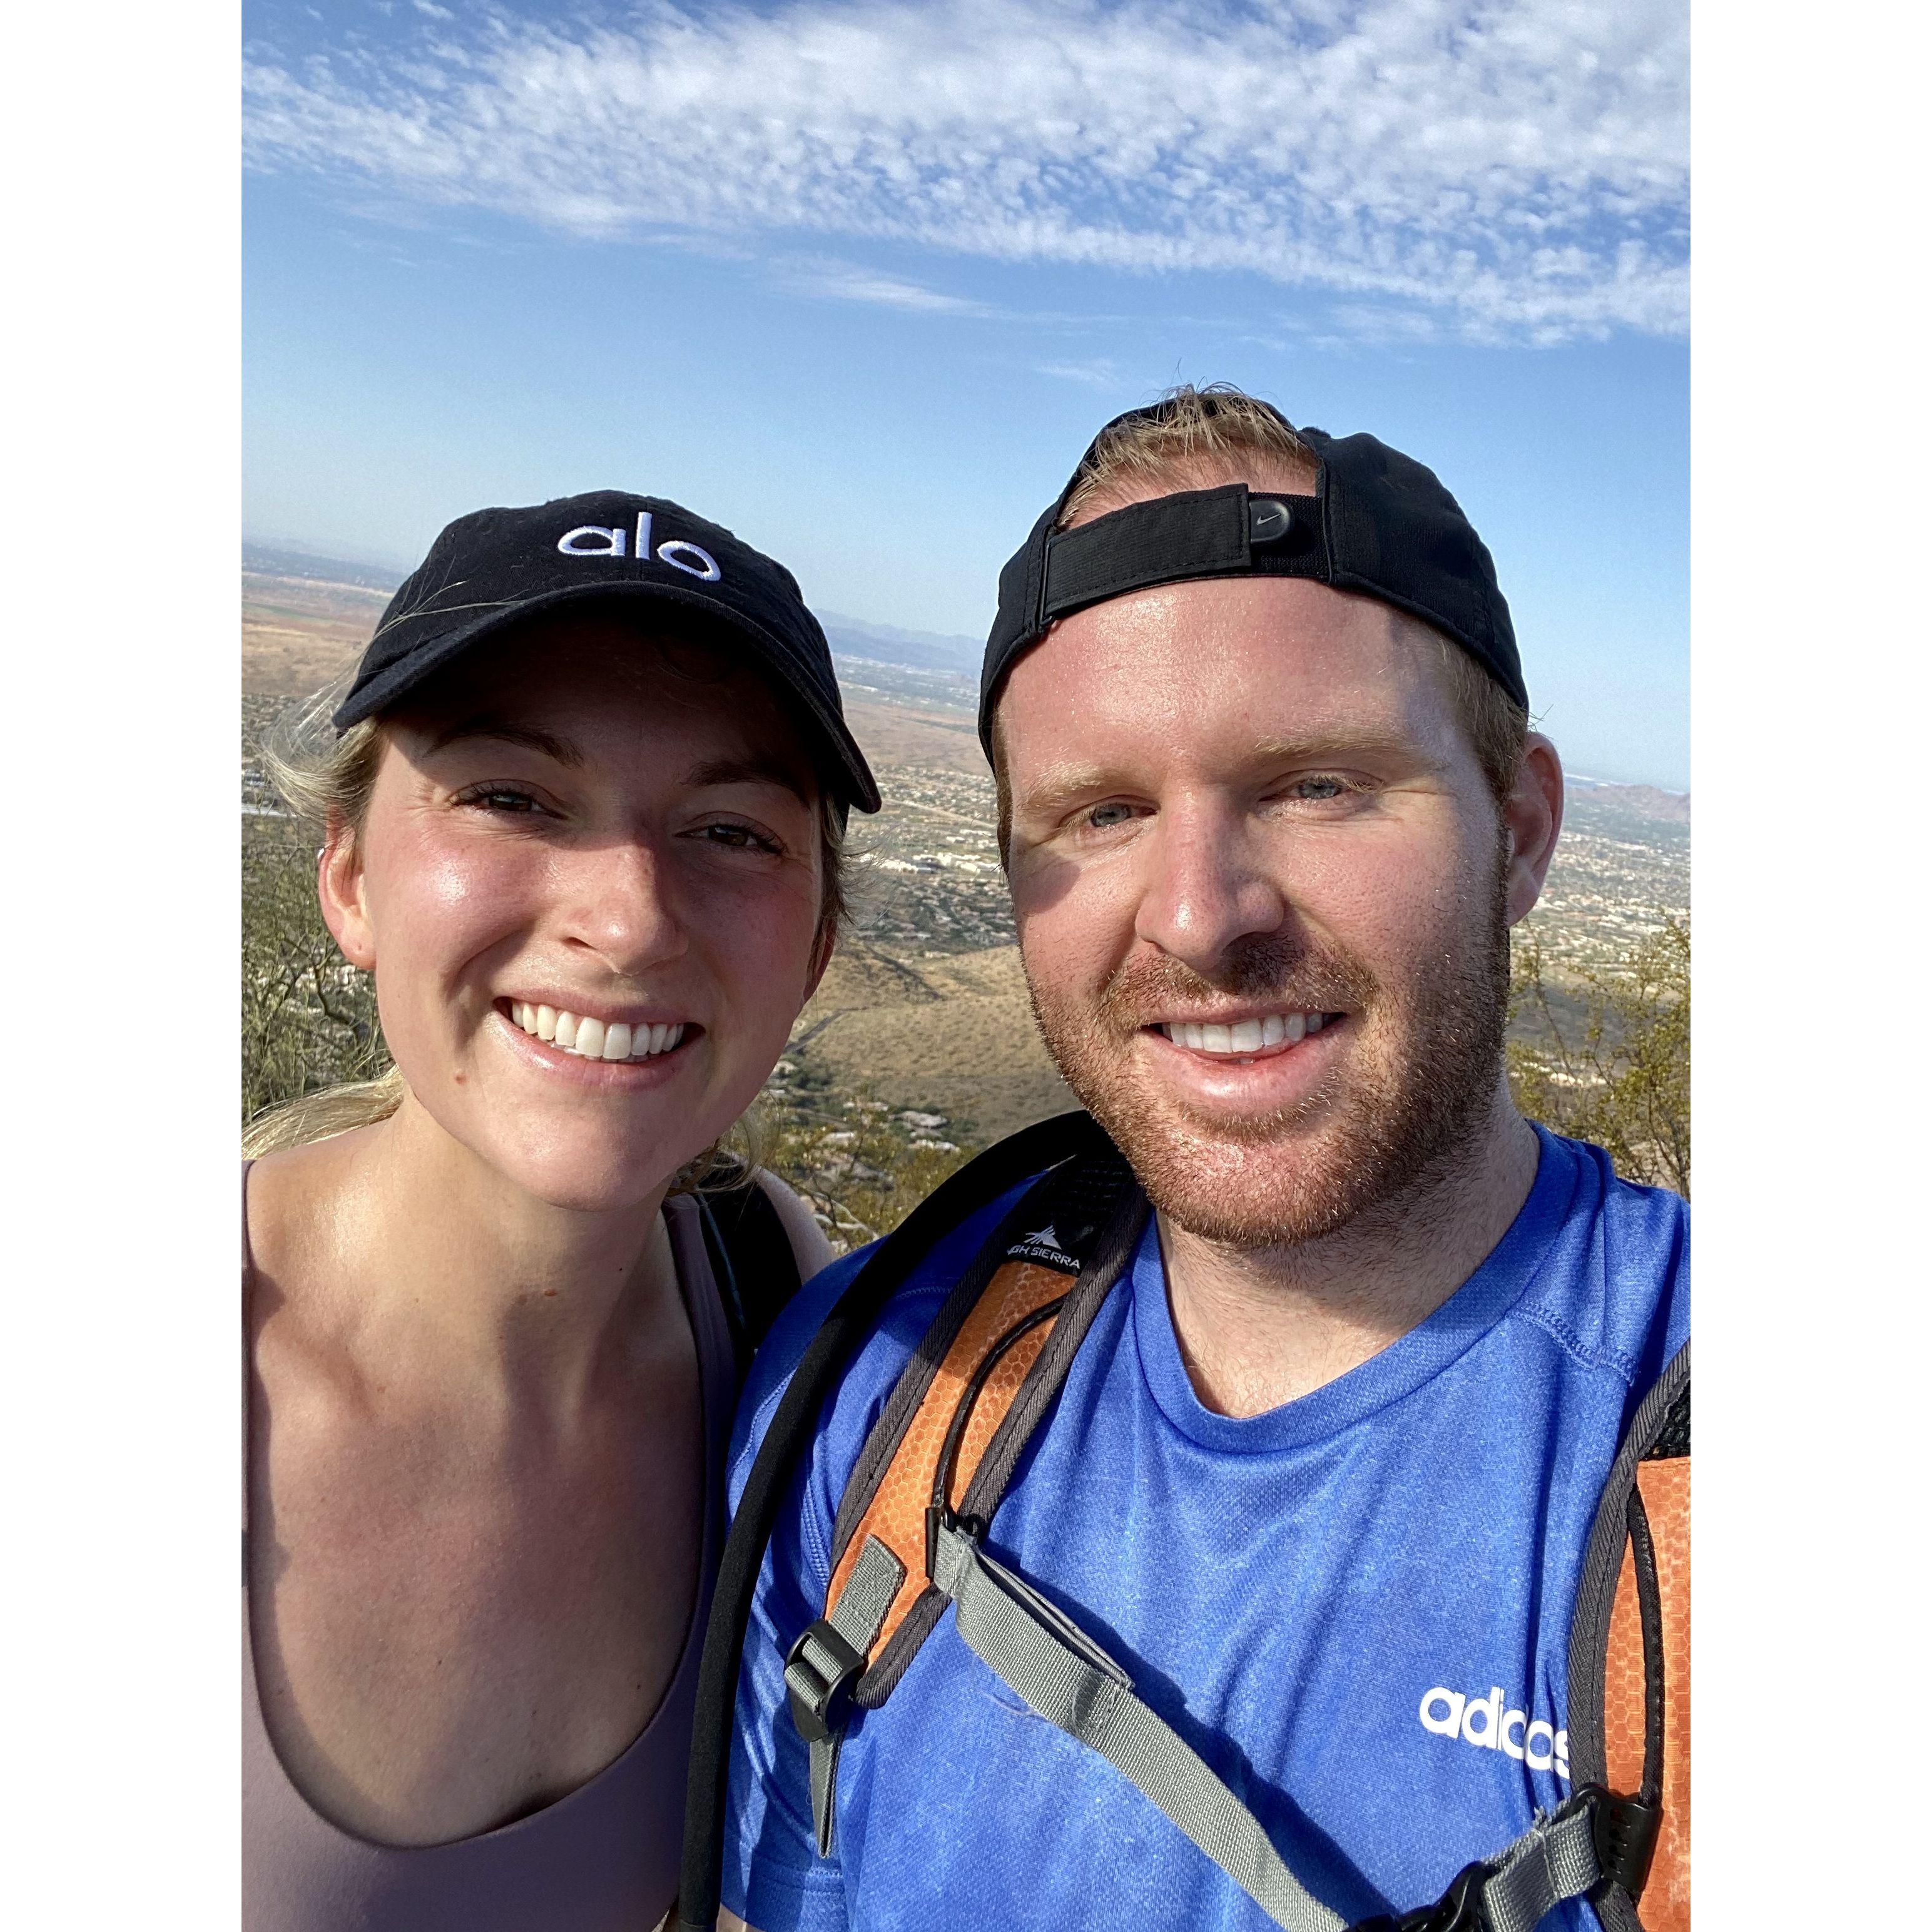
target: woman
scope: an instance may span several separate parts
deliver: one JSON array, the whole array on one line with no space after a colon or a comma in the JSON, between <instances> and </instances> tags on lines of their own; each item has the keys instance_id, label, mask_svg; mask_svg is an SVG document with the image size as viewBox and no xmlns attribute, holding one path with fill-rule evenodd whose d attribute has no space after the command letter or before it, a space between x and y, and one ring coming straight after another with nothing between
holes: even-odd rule
<instances>
[{"instance_id":1,"label":"woman","mask_svg":"<svg viewBox=\"0 0 1932 1932\"><path fill-rule=\"evenodd\" d=\"M326 825L318 878L323 914L349 962L371 972L394 1075L376 1087L301 1102L253 1137L268 1152L244 1170L244 1304L248 1412L244 1580L244 1922L252 1932L649 1928L672 1901L694 1679L722 1514L722 1450L734 1394L731 1341L687 1177L752 1102L828 960L837 920L838 849L848 806L878 808L873 781L843 722L827 647L788 572L668 501L600 494L459 520L396 595L335 718L340 737L290 787ZM797 1199L766 1178L805 1275L826 1258L823 1238Z\"/></svg>"}]
</instances>

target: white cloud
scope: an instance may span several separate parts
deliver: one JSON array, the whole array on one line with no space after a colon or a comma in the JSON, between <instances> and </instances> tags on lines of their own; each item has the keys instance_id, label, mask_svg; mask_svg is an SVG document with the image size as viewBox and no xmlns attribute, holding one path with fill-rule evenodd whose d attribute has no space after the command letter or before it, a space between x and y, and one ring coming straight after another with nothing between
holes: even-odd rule
<instances>
[{"instance_id":1,"label":"white cloud","mask_svg":"<svg viewBox=\"0 0 1932 1932\"><path fill-rule=\"evenodd\" d=\"M998 313L989 306L970 299L948 294L902 278L836 260L811 260L789 264L780 271L779 280L794 292L812 297L882 306L912 313L986 317Z\"/></svg>"},{"instance_id":2,"label":"white cloud","mask_svg":"<svg viewBox=\"0 0 1932 1932\"><path fill-rule=\"evenodd\" d=\"M1098 358L1085 360L1054 362L1036 365L1036 374L1106 390L1120 386L1123 374L1113 358Z\"/></svg>"},{"instance_id":3,"label":"white cloud","mask_svg":"<svg viewBox=\"0 0 1932 1932\"><path fill-rule=\"evenodd\" d=\"M482 11L398 54L359 46L288 67L259 59L248 68L248 151L253 166L353 179L403 201L501 212L581 238L818 236L851 244L911 244L992 262L1082 264L1148 272L1244 272L1382 310L1394 304L1476 339L1556 340L1622 328L1675 334L1687 323L1688 36L1683 0L822 0L755 10L652 1L620 26ZM958 299L879 275L871 299L955 313Z\"/></svg>"}]
</instances>

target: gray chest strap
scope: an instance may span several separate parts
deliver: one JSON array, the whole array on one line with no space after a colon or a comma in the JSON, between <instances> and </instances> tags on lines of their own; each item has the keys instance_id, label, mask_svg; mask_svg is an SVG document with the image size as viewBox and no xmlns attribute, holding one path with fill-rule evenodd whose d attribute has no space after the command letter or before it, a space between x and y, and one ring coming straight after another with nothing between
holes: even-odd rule
<instances>
[{"instance_id":1,"label":"gray chest strap","mask_svg":"<svg viewBox=\"0 0 1932 1932\"><path fill-rule=\"evenodd\" d=\"M898 1557L877 1537L868 1537L846 1587L827 1617L807 1628L787 1658L785 1678L794 1723L808 1745L811 1800L818 1856L829 1856L832 1846L837 1762L844 1735L846 1695L862 1667L906 1571Z\"/></svg>"},{"instance_id":2,"label":"gray chest strap","mask_svg":"<svg viewBox=\"0 0 1932 1932\"><path fill-rule=\"evenodd\" d=\"M1107 1759L1286 1932L1344 1932L1345 1921L1313 1896L1288 1868L1250 1810L1172 1729L1135 1694L1128 1674L1070 1619L958 1528L941 1524L936 1531L933 1582L952 1600L961 1637L1036 1713ZM1575 1800L1545 1816L1495 1859L1469 1868L1441 1905L1384 1922L1394 1932L1529 1932L1554 1904L1586 1892L1600 1876L1588 1804Z\"/></svg>"}]
</instances>

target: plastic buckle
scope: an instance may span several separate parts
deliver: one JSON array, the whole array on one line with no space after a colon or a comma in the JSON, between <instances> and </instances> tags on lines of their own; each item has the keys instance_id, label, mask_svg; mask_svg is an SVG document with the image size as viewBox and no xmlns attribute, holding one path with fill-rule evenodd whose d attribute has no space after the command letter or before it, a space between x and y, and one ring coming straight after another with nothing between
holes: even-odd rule
<instances>
[{"instance_id":1,"label":"plastic buckle","mask_svg":"<svg viewBox=\"0 0 1932 1932\"><path fill-rule=\"evenodd\" d=\"M1613 1792L1601 1785L1588 1785L1576 1794L1591 1804L1592 1838L1602 1876L1620 1886L1634 1901L1639 1897L1647 1880L1660 1831L1661 1805Z\"/></svg>"},{"instance_id":2,"label":"plastic buckle","mask_svg":"<svg viewBox=\"0 0 1932 1932\"><path fill-rule=\"evenodd\" d=\"M794 1722L803 1740L812 1744L829 1740L843 1723L843 1708L854 1682L864 1668L865 1659L829 1621L822 1618L806 1628L788 1653L784 1674Z\"/></svg>"},{"instance_id":3,"label":"plastic buckle","mask_svg":"<svg viewBox=\"0 0 1932 1932\"><path fill-rule=\"evenodd\" d=\"M926 1573L928 1579L935 1579L940 1528L963 1533L976 1544L982 1539L987 1526L985 1520L972 1515L957 1515L948 1507L930 1504L925 1511L926 1529Z\"/></svg>"},{"instance_id":4,"label":"plastic buckle","mask_svg":"<svg viewBox=\"0 0 1932 1932\"><path fill-rule=\"evenodd\" d=\"M1483 1888L1495 1871L1492 1865L1478 1860L1462 1868L1437 1902L1398 1915L1382 1914L1357 1923L1348 1932L1488 1932L1482 1904Z\"/></svg>"}]
</instances>

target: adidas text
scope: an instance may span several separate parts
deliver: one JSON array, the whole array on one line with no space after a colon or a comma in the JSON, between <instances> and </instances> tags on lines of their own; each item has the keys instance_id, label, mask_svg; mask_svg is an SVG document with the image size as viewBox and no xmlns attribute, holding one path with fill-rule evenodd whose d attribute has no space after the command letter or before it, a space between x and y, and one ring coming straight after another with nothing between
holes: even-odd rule
<instances>
[{"instance_id":1,"label":"adidas text","mask_svg":"<svg viewBox=\"0 0 1932 1932\"><path fill-rule=\"evenodd\" d=\"M1535 1770L1553 1768L1558 1777L1568 1781L1568 1732L1541 1719L1530 1720L1522 1709L1505 1708L1504 1693L1500 1687L1492 1687L1486 1697L1476 1698L1437 1685L1425 1693L1418 1709L1420 1722L1428 1731L1481 1748L1500 1750Z\"/></svg>"}]
</instances>

